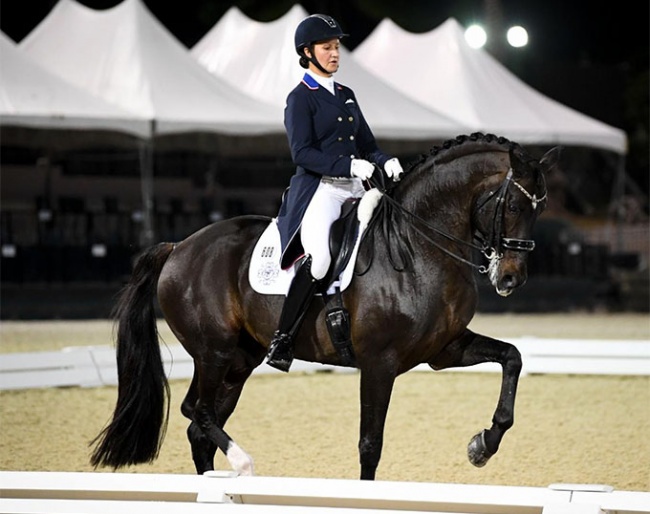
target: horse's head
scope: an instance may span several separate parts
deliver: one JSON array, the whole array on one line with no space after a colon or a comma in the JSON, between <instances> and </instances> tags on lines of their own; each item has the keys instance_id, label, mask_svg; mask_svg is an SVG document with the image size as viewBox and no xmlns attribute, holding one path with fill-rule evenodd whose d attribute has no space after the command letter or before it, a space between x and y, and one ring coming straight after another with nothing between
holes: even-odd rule
<instances>
[{"instance_id":1,"label":"horse's head","mask_svg":"<svg viewBox=\"0 0 650 514\"><path fill-rule=\"evenodd\" d=\"M559 148L555 147L549 151L538 161L532 158L518 145L512 144L509 150L510 167L486 179L491 185L477 200L473 218L478 237L484 244L485 254L489 261L487 272L490 281L500 295L507 296L516 288L524 284L527 279L527 255L535 246L532 236L533 225L546 206L546 188L545 173L556 164L559 156Z\"/></svg>"},{"instance_id":2,"label":"horse's head","mask_svg":"<svg viewBox=\"0 0 650 514\"><path fill-rule=\"evenodd\" d=\"M531 157L517 144L490 134L476 133L447 141L411 166L399 186L394 187L394 198L383 197L390 209L383 209L384 217L392 216L391 221L402 219L418 237L398 246L400 257L412 250L411 242L419 242L427 247L434 247L447 256L486 273L499 295L506 296L527 281L527 253L533 249L532 231L534 223L546 204L545 172L556 164L559 154L559 148L552 149L539 161ZM470 260L471 249L480 250L489 261L489 265L478 265ZM389 246L389 256L396 270L402 266L396 266ZM473 243L472 238L480 242L480 247ZM390 215L392 209L401 214ZM382 227L385 238L386 226L385 222Z\"/></svg>"}]
</instances>

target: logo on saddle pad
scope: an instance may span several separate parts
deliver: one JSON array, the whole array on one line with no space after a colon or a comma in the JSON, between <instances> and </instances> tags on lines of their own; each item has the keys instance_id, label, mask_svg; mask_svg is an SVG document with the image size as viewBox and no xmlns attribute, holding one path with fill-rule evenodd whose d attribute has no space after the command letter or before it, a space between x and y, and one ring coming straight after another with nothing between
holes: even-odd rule
<instances>
[{"instance_id":1,"label":"logo on saddle pad","mask_svg":"<svg viewBox=\"0 0 650 514\"><path fill-rule=\"evenodd\" d=\"M249 280L253 290L261 294L278 295L286 295L294 275L294 270L293 266L286 270L280 269L280 260L281 250L280 237L275 218L273 219L259 239L253 251L249 272ZM350 260L341 274L330 286L327 294L333 294L337 286L342 290L348 287L352 278L360 238L358 235Z\"/></svg>"},{"instance_id":2,"label":"logo on saddle pad","mask_svg":"<svg viewBox=\"0 0 650 514\"><path fill-rule=\"evenodd\" d=\"M284 270L280 266L281 244L276 219L273 219L262 234L256 244L252 254L249 270L249 281L253 290L261 294L276 295L286 295L294 275L294 267ZM368 225L375 207L381 197L379 190L373 189L365 194L359 203L357 211L357 217L359 221L359 228L357 237L351 252L349 261L337 277L333 279L327 294L334 294L336 286L342 291L348 287L352 279L358 250L362 235Z\"/></svg>"}]
</instances>

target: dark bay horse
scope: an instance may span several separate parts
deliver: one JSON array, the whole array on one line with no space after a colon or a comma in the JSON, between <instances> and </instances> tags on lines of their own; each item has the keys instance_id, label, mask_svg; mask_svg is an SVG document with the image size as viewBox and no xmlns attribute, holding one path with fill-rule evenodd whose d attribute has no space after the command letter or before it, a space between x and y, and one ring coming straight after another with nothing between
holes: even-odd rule
<instances>
[{"instance_id":1,"label":"dark bay horse","mask_svg":"<svg viewBox=\"0 0 650 514\"><path fill-rule=\"evenodd\" d=\"M364 268L343 294L344 305L351 313L353 346L360 375L360 449L361 479L374 479L382 449L384 425L395 378L424 362L436 370L497 361L503 369L501 390L490 428L478 433L468 445L469 460L480 467L496 452L505 433L513 424L514 404L522 357L513 345L471 332L467 327L477 308L476 270L487 273L497 292L505 296L527 280L526 257L535 244L530 240L533 223L545 205L545 172L555 164L559 149L550 150L541 160L531 158L519 145L492 135L474 134L446 142L415 163L390 193L383 195L378 214L367 230L359 252L358 269ZM248 270L252 249L270 219L243 215L207 226L178 244L160 243L141 254L117 305L118 400L111 423L96 437L91 463L115 468L155 460L162 443L168 417L169 390L160 355L154 306L156 292L165 320L195 362L194 376L180 410L190 421L187 432L197 473L211 470L217 448L225 453L232 467L241 474L253 474L253 461L223 429L235 408L247 378L263 360L282 308L282 297L261 295L250 289ZM327 333L322 302L313 302L297 337L295 355L297 359L337 365L340 361ZM479 246L487 265L477 265L472 257Z\"/></svg>"}]
</instances>

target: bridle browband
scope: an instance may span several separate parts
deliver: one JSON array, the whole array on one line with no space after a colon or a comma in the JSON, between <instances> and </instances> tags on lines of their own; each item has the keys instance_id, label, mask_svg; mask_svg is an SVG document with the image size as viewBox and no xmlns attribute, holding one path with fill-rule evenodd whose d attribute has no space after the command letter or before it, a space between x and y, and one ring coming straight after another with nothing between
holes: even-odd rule
<instances>
[{"instance_id":1,"label":"bridle browband","mask_svg":"<svg viewBox=\"0 0 650 514\"><path fill-rule=\"evenodd\" d=\"M372 186L378 188L382 193L382 199L402 213L407 215L430 231L455 243L478 251L489 261L489 265L478 265L449 250L430 237L414 223L412 227L418 234L442 252L459 261L472 267L482 274L487 274L496 262L504 256L499 250L503 249L515 251L531 252L535 247L534 240L503 237L501 232L506 195L510 184L514 184L532 203L533 210L536 210L538 204L546 200L547 192L540 199L535 194L531 195L524 187L513 179L513 169L509 168L505 178L497 190L490 193L476 210L480 210L493 199L496 201L491 233L488 241L482 234L474 237L481 245L480 246L447 233L433 226L421 217L405 208L390 196L383 185L372 178L368 179Z\"/></svg>"}]
</instances>

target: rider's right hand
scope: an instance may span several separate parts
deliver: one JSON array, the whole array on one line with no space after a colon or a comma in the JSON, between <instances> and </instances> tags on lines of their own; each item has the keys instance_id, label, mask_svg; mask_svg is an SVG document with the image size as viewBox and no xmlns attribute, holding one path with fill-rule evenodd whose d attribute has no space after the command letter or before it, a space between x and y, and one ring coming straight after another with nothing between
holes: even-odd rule
<instances>
[{"instance_id":1,"label":"rider's right hand","mask_svg":"<svg viewBox=\"0 0 650 514\"><path fill-rule=\"evenodd\" d=\"M367 180L371 177L373 173L375 168L373 164L363 159L352 159L351 164L350 173L352 177L357 177L363 180Z\"/></svg>"}]
</instances>

